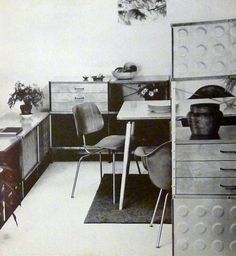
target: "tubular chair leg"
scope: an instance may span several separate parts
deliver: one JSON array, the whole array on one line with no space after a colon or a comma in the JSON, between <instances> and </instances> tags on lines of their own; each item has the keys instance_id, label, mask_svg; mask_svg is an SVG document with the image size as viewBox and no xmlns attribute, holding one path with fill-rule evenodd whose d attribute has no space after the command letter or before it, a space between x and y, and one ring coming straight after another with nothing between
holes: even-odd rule
<instances>
[{"instance_id":1,"label":"tubular chair leg","mask_svg":"<svg viewBox=\"0 0 236 256\"><path fill-rule=\"evenodd\" d=\"M77 181L79 172L80 165L82 160L85 158L89 156L90 155L84 155L86 156L82 156L79 160L77 164L77 166L75 176L72 190L71 197L72 198L74 198L74 195Z\"/></svg>"},{"instance_id":2,"label":"tubular chair leg","mask_svg":"<svg viewBox=\"0 0 236 256\"><path fill-rule=\"evenodd\" d=\"M113 152L112 155L113 159L112 160L112 166L113 180L113 204L115 204L116 197L115 188L115 152Z\"/></svg>"},{"instance_id":3,"label":"tubular chair leg","mask_svg":"<svg viewBox=\"0 0 236 256\"><path fill-rule=\"evenodd\" d=\"M156 213L159 203L162 193L162 189L160 189L160 191L158 195L158 197L154 210L150 224L150 227L153 227L153 224Z\"/></svg>"},{"instance_id":4,"label":"tubular chair leg","mask_svg":"<svg viewBox=\"0 0 236 256\"><path fill-rule=\"evenodd\" d=\"M102 180L103 173L102 162L102 157L101 153L99 153L99 157L100 167L100 179Z\"/></svg>"},{"instance_id":5,"label":"tubular chair leg","mask_svg":"<svg viewBox=\"0 0 236 256\"><path fill-rule=\"evenodd\" d=\"M162 232L164 217L166 206L167 200L169 193L167 193L165 197L165 199L162 213L161 222L159 227L159 231L158 234L156 247L159 248L160 248L160 241Z\"/></svg>"},{"instance_id":6,"label":"tubular chair leg","mask_svg":"<svg viewBox=\"0 0 236 256\"><path fill-rule=\"evenodd\" d=\"M141 172L138 160L136 158L135 160L138 171L138 172L141 176Z\"/></svg>"}]
</instances>

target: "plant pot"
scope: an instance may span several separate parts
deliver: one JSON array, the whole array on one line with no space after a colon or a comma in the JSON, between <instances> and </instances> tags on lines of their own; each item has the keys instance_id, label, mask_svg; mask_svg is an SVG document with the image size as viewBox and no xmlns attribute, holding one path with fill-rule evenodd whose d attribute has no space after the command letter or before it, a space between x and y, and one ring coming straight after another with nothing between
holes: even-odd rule
<instances>
[{"instance_id":1,"label":"plant pot","mask_svg":"<svg viewBox=\"0 0 236 256\"><path fill-rule=\"evenodd\" d=\"M31 114L32 106L31 104L22 104L24 105L20 105L20 107L22 115L30 115Z\"/></svg>"},{"instance_id":2,"label":"plant pot","mask_svg":"<svg viewBox=\"0 0 236 256\"><path fill-rule=\"evenodd\" d=\"M218 138L218 134L219 128L220 127L223 115L221 111L219 109L219 104L211 103L201 103L199 104L192 104L190 107L190 111L187 115L188 123L190 127L192 134L191 138L214 138Z\"/></svg>"}]
</instances>

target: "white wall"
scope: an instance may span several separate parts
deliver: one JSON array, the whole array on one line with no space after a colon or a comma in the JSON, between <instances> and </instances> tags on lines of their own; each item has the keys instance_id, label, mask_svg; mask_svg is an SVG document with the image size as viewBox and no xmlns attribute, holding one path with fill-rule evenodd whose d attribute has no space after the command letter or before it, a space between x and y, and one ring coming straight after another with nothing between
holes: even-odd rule
<instances>
[{"instance_id":1,"label":"white wall","mask_svg":"<svg viewBox=\"0 0 236 256\"><path fill-rule=\"evenodd\" d=\"M7 100L9 94L12 90L15 82L19 80L25 84L35 83L46 90L48 85L48 81L56 78L79 78L83 75L92 75L100 73L110 75L112 70L128 61L135 62L142 67L142 74L146 75L171 74L171 36L170 23L231 18L235 18L236 0L167 0L167 17L145 25L126 26L118 23L117 12L117 0L0 0L0 87L1 91L0 102L0 112L8 111Z\"/></svg>"}]
</instances>

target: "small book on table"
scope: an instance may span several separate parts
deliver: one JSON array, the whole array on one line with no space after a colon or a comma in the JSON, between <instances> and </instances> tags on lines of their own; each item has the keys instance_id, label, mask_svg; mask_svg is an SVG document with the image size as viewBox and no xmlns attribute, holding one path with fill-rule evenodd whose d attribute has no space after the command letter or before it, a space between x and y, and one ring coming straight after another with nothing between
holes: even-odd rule
<instances>
[{"instance_id":1,"label":"small book on table","mask_svg":"<svg viewBox=\"0 0 236 256\"><path fill-rule=\"evenodd\" d=\"M22 127L6 127L1 129L0 130L0 136L15 136L19 134L23 129Z\"/></svg>"}]
</instances>

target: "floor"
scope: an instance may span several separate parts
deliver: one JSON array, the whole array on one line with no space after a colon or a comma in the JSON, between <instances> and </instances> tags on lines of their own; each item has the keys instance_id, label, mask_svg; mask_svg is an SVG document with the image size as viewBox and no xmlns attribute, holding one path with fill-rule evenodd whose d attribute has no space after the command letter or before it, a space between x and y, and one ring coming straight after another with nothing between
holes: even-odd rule
<instances>
[{"instance_id":1,"label":"floor","mask_svg":"<svg viewBox=\"0 0 236 256\"><path fill-rule=\"evenodd\" d=\"M48 168L23 201L22 206L17 208L15 211L19 225L17 228L12 216L0 231L0 255L3 256L113 256L168 256L172 255L171 238L171 225L164 225L161 243L161 248L157 249L155 245L158 227L157 223L152 228L145 224L82 224L98 187L99 183L99 166L97 162L86 162L81 165L81 172L75 198L71 200L70 195L76 162L53 162ZM104 164L104 172L110 172L112 166L108 163ZM121 169L121 163L118 163L118 169Z\"/></svg>"}]
</instances>

